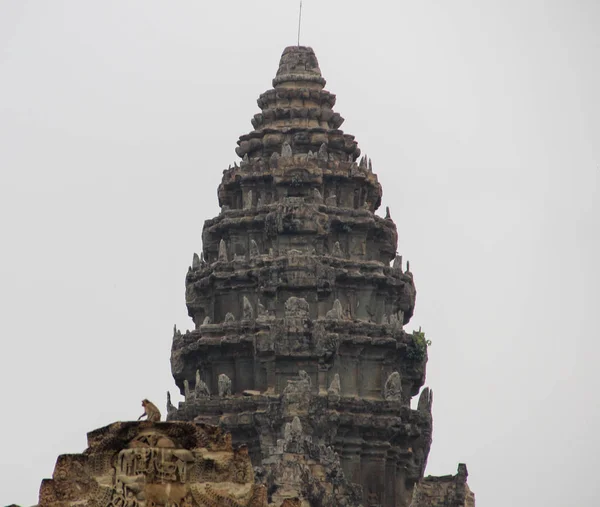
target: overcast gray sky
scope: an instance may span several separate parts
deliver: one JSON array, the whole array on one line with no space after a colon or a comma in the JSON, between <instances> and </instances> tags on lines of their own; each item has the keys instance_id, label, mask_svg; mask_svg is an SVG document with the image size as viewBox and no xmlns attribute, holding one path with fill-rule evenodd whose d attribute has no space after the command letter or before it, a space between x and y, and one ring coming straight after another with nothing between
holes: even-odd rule
<instances>
[{"instance_id":1,"label":"overcast gray sky","mask_svg":"<svg viewBox=\"0 0 600 507\"><path fill-rule=\"evenodd\" d=\"M598 506L600 461L599 336L593 313L600 302L598 173L600 164L600 2L595 0L305 1L302 43L314 47L329 90L338 95L336 110L347 119L342 129L355 135L363 152L370 156L384 189L383 211L388 204L399 229L399 252L410 260L418 291L416 313L407 330L422 326L431 342L427 384L434 389L434 440L427 473L454 474L458 461L468 463L470 484L481 507L529 507ZM2 448L0 463L0 503L35 504L41 478L50 477L58 454L83 451L87 432L114 421L138 418L141 398L148 397L164 409L166 389L175 391L169 364L172 327L192 328L184 303L184 279L194 251L201 251L202 222L218 213L216 190L223 170L237 158L234 152L238 136L250 131L258 95L270 87L283 49L296 41L297 0L221 1L48 1L0 0L0 369Z\"/></svg>"}]
</instances>

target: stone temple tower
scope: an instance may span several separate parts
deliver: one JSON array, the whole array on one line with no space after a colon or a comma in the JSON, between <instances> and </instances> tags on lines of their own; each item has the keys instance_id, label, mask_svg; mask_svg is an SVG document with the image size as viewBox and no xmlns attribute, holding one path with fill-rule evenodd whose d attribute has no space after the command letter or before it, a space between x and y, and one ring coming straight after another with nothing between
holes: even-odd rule
<instances>
[{"instance_id":1,"label":"stone temple tower","mask_svg":"<svg viewBox=\"0 0 600 507\"><path fill-rule=\"evenodd\" d=\"M259 97L260 112L252 120L254 131L240 137L236 151L242 162L224 171L218 194L222 213L204 223L202 255L195 254L186 278L186 304L196 327L189 333L174 332L171 359L172 374L185 399L176 409L167 397L167 422L161 422L160 410L146 398L142 403L147 421L117 421L88 433L88 447L83 453L59 455L52 477L41 482L38 507L455 507L475 507L474 497L467 484L467 466L459 464L456 476L423 477L432 437L432 391L424 387L428 343L422 333L403 330L413 314L416 293L412 273L397 254L397 230L387 210L384 219L374 214L381 202L382 191L368 158L362 157L354 138L338 129L344 121L333 109L336 97L327 91L315 55L309 47L290 47L284 51L272 88ZM420 393L416 410L411 409L411 399Z\"/></svg>"},{"instance_id":2,"label":"stone temple tower","mask_svg":"<svg viewBox=\"0 0 600 507\"><path fill-rule=\"evenodd\" d=\"M383 219L374 213L381 205L382 190L368 157L362 156L354 137L340 130L344 118L334 111L335 95L326 90L316 56L310 47L286 47L272 87L258 98L259 113L252 119L253 131L239 138L236 152L242 161L225 171L218 192L221 214L204 222L202 254L195 257L186 277L186 304L196 329L184 334L174 331L171 360L172 374L185 399L177 409L169 404L169 421L192 421L219 425L232 434L234 443L246 444L258 477L267 485L272 496L282 495L288 481L304 481L307 489L312 477L277 478L277 459L295 446L298 455L311 448L335 456L346 484L347 505L382 506L409 506L414 485L422 478L431 442L432 420L432 392L424 385L428 346L421 332L408 333L402 328L413 316L416 292L412 273L397 254L397 230L388 210ZM421 391L417 410L411 409L411 399ZM352 491L349 482L363 486ZM315 456L305 455L308 464Z\"/></svg>"}]
</instances>

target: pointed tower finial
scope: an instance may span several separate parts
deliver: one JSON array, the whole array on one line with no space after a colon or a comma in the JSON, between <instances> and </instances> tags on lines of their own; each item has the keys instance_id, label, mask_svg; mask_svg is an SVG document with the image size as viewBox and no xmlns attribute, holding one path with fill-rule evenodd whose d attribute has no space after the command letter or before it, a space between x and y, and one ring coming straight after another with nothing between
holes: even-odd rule
<instances>
[{"instance_id":1,"label":"pointed tower finial","mask_svg":"<svg viewBox=\"0 0 600 507\"><path fill-rule=\"evenodd\" d=\"M301 30L302 10L302 4L303 4L302 0L300 0L299 11L299 16L298 31L298 35L297 46L300 47L300 36Z\"/></svg>"}]
</instances>

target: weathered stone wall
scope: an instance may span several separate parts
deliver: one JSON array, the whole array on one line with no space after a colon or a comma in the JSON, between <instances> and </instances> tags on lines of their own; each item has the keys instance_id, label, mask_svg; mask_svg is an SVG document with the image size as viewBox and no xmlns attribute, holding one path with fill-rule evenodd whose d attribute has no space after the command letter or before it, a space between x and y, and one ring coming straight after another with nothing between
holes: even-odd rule
<instances>
[{"instance_id":1,"label":"weathered stone wall","mask_svg":"<svg viewBox=\"0 0 600 507\"><path fill-rule=\"evenodd\" d=\"M81 454L59 456L52 478L42 481L39 496L39 507L66 507L80 505L91 507L200 507L204 506L267 507L267 496L265 486L255 484L252 466L245 447L232 448L231 436L219 428L183 422L170 423L160 422L119 422L88 433L88 448Z\"/></svg>"},{"instance_id":2,"label":"weathered stone wall","mask_svg":"<svg viewBox=\"0 0 600 507\"><path fill-rule=\"evenodd\" d=\"M438 477L430 476L424 478L414 489L411 507L475 507L475 496L471 491L467 483L468 472L465 464L459 464L457 475L453 476L451 475Z\"/></svg>"}]
</instances>

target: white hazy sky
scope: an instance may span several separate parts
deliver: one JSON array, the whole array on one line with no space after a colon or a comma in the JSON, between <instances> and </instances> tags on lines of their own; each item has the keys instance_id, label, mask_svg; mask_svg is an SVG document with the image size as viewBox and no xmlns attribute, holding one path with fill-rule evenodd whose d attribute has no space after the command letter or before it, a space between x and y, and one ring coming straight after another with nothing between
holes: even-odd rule
<instances>
[{"instance_id":1,"label":"white hazy sky","mask_svg":"<svg viewBox=\"0 0 600 507\"><path fill-rule=\"evenodd\" d=\"M600 166L600 2L595 0L305 1L302 43L313 46L345 124L373 163L399 231L399 252L410 260L418 291L416 314L407 329L422 327L432 341L427 384L434 389L434 440L427 473L454 474L458 462L468 463L470 484L481 507L597 507L600 490L597 475L600 467L599 336L593 313L600 302L598 173ZM141 413L140 400L146 396L164 408L166 390L175 391L169 364L172 327L192 328L184 304L184 278L194 251L200 251L203 221L218 214L216 191L223 170L237 158L234 152L238 136L250 131L258 95L270 87L283 48L296 40L297 4L295 0L221 1L59 1L0 0L0 377L2 448L0 463L0 503L36 504L40 480L51 475L58 454L81 452L86 446L86 432L117 420L135 419Z\"/></svg>"}]
</instances>

